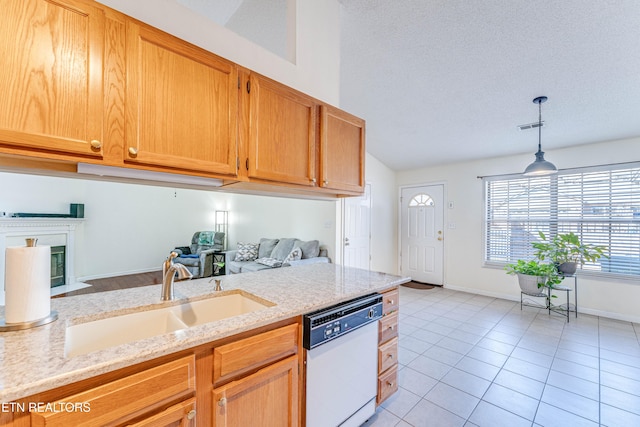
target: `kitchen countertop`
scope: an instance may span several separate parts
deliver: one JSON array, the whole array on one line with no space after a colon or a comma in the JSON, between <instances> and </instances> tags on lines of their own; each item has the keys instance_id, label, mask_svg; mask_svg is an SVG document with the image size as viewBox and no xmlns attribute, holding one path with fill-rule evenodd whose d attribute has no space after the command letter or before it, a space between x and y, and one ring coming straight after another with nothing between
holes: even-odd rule
<instances>
[{"instance_id":1,"label":"kitchen countertop","mask_svg":"<svg viewBox=\"0 0 640 427\"><path fill-rule=\"evenodd\" d=\"M385 290L410 281L410 278L329 264L315 264L215 277L222 280L223 292L214 292L214 282L209 278L178 282L174 286L175 300L166 302L160 301L161 285L156 285L69 297L52 299L51 308L59 313L59 318L53 323L29 330L0 333L0 402L4 403L139 363L310 312L369 293ZM217 296L239 290L247 292L275 304L265 309L89 353L71 357L65 357L65 328L70 325L133 312L170 306L209 296ZM0 316L4 318L4 307L0 305Z\"/></svg>"}]
</instances>

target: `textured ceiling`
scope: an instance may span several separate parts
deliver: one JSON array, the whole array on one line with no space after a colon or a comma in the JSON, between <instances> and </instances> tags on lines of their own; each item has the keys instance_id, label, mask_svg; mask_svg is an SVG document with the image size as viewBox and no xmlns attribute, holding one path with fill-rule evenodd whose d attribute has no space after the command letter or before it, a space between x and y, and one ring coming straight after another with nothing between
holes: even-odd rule
<instances>
[{"instance_id":1,"label":"textured ceiling","mask_svg":"<svg viewBox=\"0 0 640 427\"><path fill-rule=\"evenodd\" d=\"M549 99L543 106L542 150L640 136L640 0L618 0L339 0L342 5L341 40L341 108L367 119L367 151L394 170L411 169L430 165L524 153L534 153L537 147L538 130L520 131L517 125L538 121L538 107L531 100L545 94Z\"/></svg>"}]
</instances>

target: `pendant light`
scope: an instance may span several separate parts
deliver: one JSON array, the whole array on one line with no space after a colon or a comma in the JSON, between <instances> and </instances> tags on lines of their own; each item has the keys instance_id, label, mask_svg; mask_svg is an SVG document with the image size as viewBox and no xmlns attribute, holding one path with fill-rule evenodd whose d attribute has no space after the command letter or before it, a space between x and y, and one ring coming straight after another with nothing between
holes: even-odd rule
<instances>
[{"instance_id":1,"label":"pendant light","mask_svg":"<svg viewBox=\"0 0 640 427\"><path fill-rule=\"evenodd\" d=\"M541 149L541 130L542 126L541 113L541 104L549 99L545 96L541 96L533 99L534 103L538 104L539 108L539 120L538 125L539 135L538 150L535 155L536 157L535 161L528 166L527 167L524 172L524 176L541 176L554 174L558 172L558 171L555 165L549 162L544 159L544 153Z\"/></svg>"}]
</instances>

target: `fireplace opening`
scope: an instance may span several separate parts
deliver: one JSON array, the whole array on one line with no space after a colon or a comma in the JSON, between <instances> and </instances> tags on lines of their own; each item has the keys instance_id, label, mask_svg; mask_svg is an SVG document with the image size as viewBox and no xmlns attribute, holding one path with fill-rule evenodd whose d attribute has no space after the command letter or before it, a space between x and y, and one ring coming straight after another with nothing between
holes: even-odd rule
<instances>
[{"instance_id":1,"label":"fireplace opening","mask_svg":"<svg viewBox=\"0 0 640 427\"><path fill-rule=\"evenodd\" d=\"M65 285L66 281L66 272L65 264L66 258L66 246L51 246L51 288L55 287Z\"/></svg>"}]
</instances>

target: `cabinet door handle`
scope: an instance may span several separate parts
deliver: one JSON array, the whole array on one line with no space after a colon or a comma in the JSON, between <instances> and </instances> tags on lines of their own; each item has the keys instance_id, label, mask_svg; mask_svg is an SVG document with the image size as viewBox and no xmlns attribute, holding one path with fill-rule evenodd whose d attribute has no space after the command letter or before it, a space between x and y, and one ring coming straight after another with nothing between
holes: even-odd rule
<instances>
[{"instance_id":1,"label":"cabinet door handle","mask_svg":"<svg viewBox=\"0 0 640 427\"><path fill-rule=\"evenodd\" d=\"M394 299L390 299L390 301L388 298L387 302L391 305L394 305L395 304L395 300Z\"/></svg>"},{"instance_id":2,"label":"cabinet door handle","mask_svg":"<svg viewBox=\"0 0 640 427\"><path fill-rule=\"evenodd\" d=\"M389 358L393 359L394 355L393 357L393 354L389 354L388 353L387 358Z\"/></svg>"},{"instance_id":3,"label":"cabinet door handle","mask_svg":"<svg viewBox=\"0 0 640 427\"><path fill-rule=\"evenodd\" d=\"M138 150L134 147L129 147L128 151L131 157L136 157L138 153Z\"/></svg>"},{"instance_id":4,"label":"cabinet door handle","mask_svg":"<svg viewBox=\"0 0 640 427\"><path fill-rule=\"evenodd\" d=\"M218 404L220 407L224 407L225 406L227 402L227 398L225 397L221 398L218 402Z\"/></svg>"},{"instance_id":5,"label":"cabinet door handle","mask_svg":"<svg viewBox=\"0 0 640 427\"><path fill-rule=\"evenodd\" d=\"M328 180L323 180L323 183L326 187L328 184Z\"/></svg>"},{"instance_id":6,"label":"cabinet door handle","mask_svg":"<svg viewBox=\"0 0 640 427\"><path fill-rule=\"evenodd\" d=\"M311 182L315 184L317 182L316 178L312 178L311 181Z\"/></svg>"},{"instance_id":7,"label":"cabinet door handle","mask_svg":"<svg viewBox=\"0 0 640 427\"><path fill-rule=\"evenodd\" d=\"M97 150L102 148L102 144L99 140L95 140L95 139L90 141L90 144L92 148Z\"/></svg>"},{"instance_id":8,"label":"cabinet door handle","mask_svg":"<svg viewBox=\"0 0 640 427\"><path fill-rule=\"evenodd\" d=\"M393 325L389 325L391 326L388 326L389 331L390 330L394 330L395 327Z\"/></svg>"},{"instance_id":9,"label":"cabinet door handle","mask_svg":"<svg viewBox=\"0 0 640 427\"><path fill-rule=\"evenodd\" d=\"M393 382L387 381L387 386L390 387L394 387L395 385L395 383Z\"/></svg>"},{"instance_id":10,"label":"cabinet door handle","mask_svg":"<svg viewBox=\"0 0 640 427\"><path fill-rule=\"evenodd\" d=\"M187 413L187 418L188 420L192 420L196 415L196 411L197 410L193 409Z\"/></svg>"}]
</instances>

